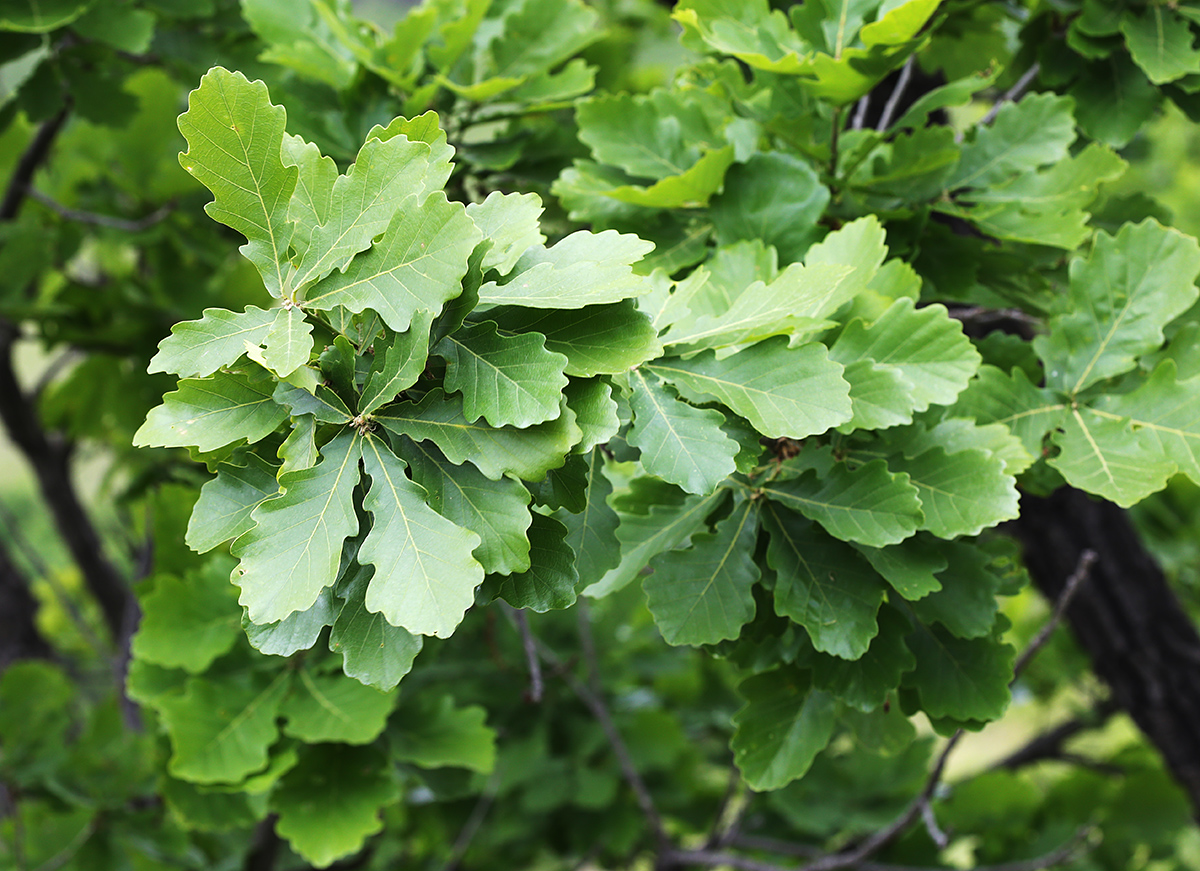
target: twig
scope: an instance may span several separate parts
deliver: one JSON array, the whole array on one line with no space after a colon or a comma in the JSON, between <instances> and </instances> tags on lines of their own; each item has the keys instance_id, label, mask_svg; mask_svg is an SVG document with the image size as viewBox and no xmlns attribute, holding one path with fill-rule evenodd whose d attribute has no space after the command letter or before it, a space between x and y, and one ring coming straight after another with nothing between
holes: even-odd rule
<instances>
[{"instance_id":1,"label":"twig","mask_svg":"<svg viewBox=\"0 0 1200 871\"><path fill-rule=\"evenodd\" d=\"M902 68L877 125L876 130L881 132L886 130L890 125L896 113L903 95L910 81L915 60L915 55L911 55Z\"/></svg>"},{"instance_id":2,"label":"twig","mask_svg":"<svg viewBox=\"0 0 1200 871\"><path fill-rule=\"evenodd\" d=\"M855 130L863 129L870 102L870 92L861 97L856 104L855 110L852 117L851 128Z\"/></svg>"},{"instance_id":3,"label":"twig","mask_svg":"<svg viewBox=\"0 0 1200 871\"><path fill-rule=\"evenodd\" d=\"M944 849L949 845L950 839L944 830L940 827L929 802L925 802L921 807L921 816L926 829L931 839L939 849Z\"/></svg>"},{"instance_id":4,"label":"twig","mask_svg":"<svg viewBox=\"0 0 1200 871\"><path fill-rule=\"evenodd\" d=\"M1074 718L1036 736L1023 746L995 764L993 767L1014 770L1041 760L1056 759L1067 761L1079 761L1075 759L1068 759L1062 748L1066 741L1083 731L1100 727L1120 708L1114 700L1108 699L1086 715Z\"/></svg>"},{"instance_id":5,"label":"twig","mask_svg":"<svg viewBox=\"0 0 1200 871\"><path fill-rule=\"evenodd\" d=\"M43 123L19 160L10 179L3 198L0 202L0 222L14 219L28 193L33 176L48 156L51 147L67 118L68 111L65 106L54 116Z\"/></svg>"},{"instance_id":6,"label":"twig","mask_svg":"<svg viewBox=\"0 0 1200 871\"><path fill-rule=\"evenodd\" d=\"M544 686L540 660L537 653L536 644L530 628L527 615L523 609L513 609L513 618L520 633L525 654L530 678L530 686L527 697L530 702L539 703L543 697Z\"/></svg>"},{"instance_id":7,"label":"twig","mask_svg":"<svg viewBox=\"0 0 1200 871\"><path fill-rule=\"evenodd\" d=\"M460 830L452 847L450 855L441 871L456 871L470 844L481 827L495 801L499 787L501 770L498 766L493 772L463 826Z\"/></svg>"},{"instance_id":8,"label":"twig","mask_svg":"<svg viewBox=\"0 0 1200 871\"><path fill-rule=\"evenodd\" d=\"M1074 572L1067 580L1049 619L1016 660L1013 668L1014 682L1032 659L1047 642L1060 623L1069 604L1089 574L1092 566L1097 558L1096 552L1090 549L1085 549L1081 553Z\"/></svg>"},{"instance_id":9,"label":"twig","mask_svg":"<svg viewBox=\"0 0 1200 871\"><path fill-rule=\"evenodd\" d=\"M174 203L167 203L141 219L133 220L109 216L75 209L65 206L43 193L29 186L26 193L30 198L44 205L64 219L84 224L105 227L130 232L140 232L162 221L174 210Z\"/></svg>"},{"instance_id":10,"label":"twig","mask_svg":"<svg viewBox=\"0 0 1200 871\"><path fill-rule=\"evenodd\" d=\"M993 121L1005 103L1018 100L1032 83L1040 72L1040 62L1034 62L1012 87L1001 96L979 122L980 126L989 124Z\"/></svg>"},{"instance_id":11,"label":"twig","mask_svg":"<svg viewBox=\"0 0 1200 871\"><path fill-rule=\"evenodd\" d=\"M712 828L705 844L705 848L723 847L736 837L743 817L749 804L749 796L743 796L743 781L740 771L735 764L731 764L727 786L715 815ZM740 796L744 798L740 801L736 801Z\"/></svg>"}]
</instances>

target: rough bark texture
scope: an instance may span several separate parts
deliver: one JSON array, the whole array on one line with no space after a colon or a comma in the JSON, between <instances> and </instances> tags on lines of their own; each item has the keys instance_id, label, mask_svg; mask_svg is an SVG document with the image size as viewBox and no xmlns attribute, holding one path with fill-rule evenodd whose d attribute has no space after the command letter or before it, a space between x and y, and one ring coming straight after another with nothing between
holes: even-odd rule
<instances>
[{"instance_id":1,"label":"rough bark texture","mask_svg":"<svg viewBox=\"0 0 1200 871\"><path fill-rule=\"evenodd\" d=\"M1011 528L1024 545L1026 563L1036 585L1047 598L1055 601L1086 548L1096 552L1098 559L1065 613L1077 639L1091 659L1095 673L1111 687L1114 699L1159 750L1173 776L1190 798L1195 818L1200 816L1200 635L1166 581L1160 567L1142 545L1125 510L1066 486L1046 498L1023 495L1021 518Z\"/></svg>"}]
</instances>

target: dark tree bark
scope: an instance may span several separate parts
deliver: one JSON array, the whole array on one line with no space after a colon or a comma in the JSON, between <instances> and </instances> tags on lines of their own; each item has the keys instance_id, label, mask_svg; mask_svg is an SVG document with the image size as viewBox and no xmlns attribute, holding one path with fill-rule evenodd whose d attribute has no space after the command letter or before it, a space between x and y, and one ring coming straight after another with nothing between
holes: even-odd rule
<instances>
[{"instance_id":1,"label":"dark tree bark","mask_svg":"<svg viewBox=\"0 0 1200 871\"><path fill-rule=\"evenodd\" d=\"M2 542L0 542L0 674L16 660L31 658L52 658L53 649L38 630L35 620L38 605L29 590L28 580L12 560Z\"/></svg>"},{"instance_id":2,"label":"dark tree bark","mask_svg":"<svg viewBox=\"0 0 1200 871\"><path fill-rule=\"evenodd\" d=\"M1097 554L1086 581L1065 611L1078 642L1091 659L1095 673L1111 687L1114 701L1129 715L1161 753L1170 772L1189 797L1195 817L1200 821L1200 635L1168 584L1158 563L1144 548L1125 510L1067 486L1044 498L1023 494L1020 517L1010 528L1025 547L1025 562L1038 589L1054 602L1086 549Z\"/></svg>"}]
</instances>

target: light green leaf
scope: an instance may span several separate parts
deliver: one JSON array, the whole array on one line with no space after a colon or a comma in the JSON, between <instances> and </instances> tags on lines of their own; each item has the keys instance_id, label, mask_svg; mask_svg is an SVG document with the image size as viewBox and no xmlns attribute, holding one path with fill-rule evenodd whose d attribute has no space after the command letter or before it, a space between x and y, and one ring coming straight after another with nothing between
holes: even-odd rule
<instances>
[{"instance_id":1,"label":"light green leaf","mask_svg":"<svg viewBox=\"0 0 1200 871\"><path fill-rule=\"evenodd\" d=\"M664 639L671 645L701 645L738 637L742 627L754 617L755 605L752 589L761 574L752 557L758 528L756 505L748 499L717 525L715 532L695 535L690 548L659 554L651 563L652 573L642 581L650 610Z\"/></svg>"},{"instance_id":2,"label":"light green leaf","mask_svg":"<svg viewBox=\"0 0 1200 871\"><path fill-rule=\"evenodd\" d=\"M1025 173L1067 157L1067 150L1076 137L1074 121L1072 116L1073 100L1050 93L1030 94L1019 101L1004 103L990 126L977 128L975 138L963 146L961 159L946 185L948 191L963 187L987 188L1018 174Z\"/></svg>"},{"instance_id":3,"label":"light green leaf","mask_svg":"<svg viewBox=\"0 0 1200 871\"><path fill-rule=\"evenodd\" d=\"M398 799L400 791L385 754L374 748L349 746L341 744L323 744L304 747L299 763L283 777L270 797L270 807L277 815L275 830L305 860L320 868L360 850L368 837L382 829L381 811Z\"/></svg>"},{"instance_id":4,"label":"light green leaf","mask_svg":"<svg viewBox=\"0 0 1200 871\"><path fill-rule=\"evenodd\" d=\"M424 492L405 475L406 466L378 438L368 437L362 453L364 468L372 483L362 503L373 519L372 528L360 547L359 560L377 569L364 598L368 610L381 613L392 625L402 627L415 634L449 637L474 601L474 591L483 579L483 569L470 553L482 543L479 536L450 522L427 505Z\"/></svg>"},{"instance_id":5,"label":"light green leaf","mask_svg":"<svg viewBox=\"0 0 1200 871\"><path fill-rule=\"evenodd\" d=\"M551 309L529 309L516 306L504 306L491 309L486 313L489 319L496 321L502 331L517 333L537 332L545 336L547 350L567 356L565 371L568 375L589 377L599 374L619 374L662 354L662 346L649 319L637 309L633 301L627 301L563 311Z\"/></svg>"},{"instance_id":6,"label":"light green leaf","mask_svg":"<svg viewBox=\"0 0 1200 871\"><path fill-rule=\"evenodd\" d=\"M171 334L159 344L159 350L149 363L147 372L168 372L187 378L201 378L212 374L223 367L232 365L245 353L247 344L256 347L262 343L277 315L276 311L267 311L250 305L243 313L236 313L217 308L206 308L199 320L181 322L172 327Z\"/></svg>"},{"instance_id":7,"label":"light green leaf","mask_svg":"<svg viewBox=\"0 0 1200 871\"><path fill-rule=\"evenodd\" d=\"M534 513L533 522L529 530L530 564L526 570L485 582L485 589L492 584L496 596L503 599L515 608L526 609L539 613L570 607L576 600L576 588L579 583L578 563L574 550L567 540L568 531L562 523L552 517Z\"/></svg>"},{"instance_id":8,"label":"light green leaf","mask_svg":"<svg viewBox=\"0 0 1200 871\"><path fill-rule=\"evenodd\" d=\"M802 438L823 432L849 419L852 413L848 384L841 376L844 367L829 359L827 349L816 342L791 349L784 337L776 337L747 348L724 360L717 360L711 350L686 360L672 359L645 365L646 369L672 384L687 398L699 402L717 400L746 419L761 433L769 437Z\"/></svg>"},{"instance_id":9,"label":"light green leaf","mask_svg":"<svg viewBox=\"0 0 1200 871\"><path fill-rule=\"evenodd\" d=\"M1195 240L1149 219L1137 225L1125 224L1115 238L1099 232L1090 255L1071 262L1069 295L1063 312L1050 320L1050 333L1034 338L1034 346L1045 365L1047 386L1059 388L1074 396L1090 385L1135 368L1135 357L1158 349L1164 341L1162 327L1195 303L1199 292L1193 282L1200 271L1200 247Z\"/></svg>"},{"instance_id":10,"label":"light green leaf","mask_svg":"<svg viewBox=\"0 0 1200 871\"><path fill-rule=\"evenodd\" d=\"M633 392L630 400L634 415L633 425L627 436L629 443L640 450L640 462L647 472L693 493L704 495L712 492L735 468L734 458L739 449L737 443L721 430L724 415L714 409L698 409L674 397L652 375L649 379L636 369L630 376Z\"/></svg>"},{"instance_id":11,"label":"light green leaf","mask_svg":"<svg viewBox=\"0 0 1200 871\"><path fill-rule=\"evenodd\" d=\"M504 283L488 282L479 289L480 302L484 304L511 304L534 308L575 309L598 304L613 303L648 292L651 286L645 277L634 274L631 266L652 250L654 245L630 234L621 235L612 229L598 233L580 231L570 234L550 248L532 247L523 254Z\"/></svg>"},{"instance_id":12,"label":"light green leaf","mask_svg":"<svg viewBox=\"0 0 1200 871\"><path fill-rule=\"evenodd\" d=\"M163 403L150 411L145 422L134 435L134 446L193 447L204 453L242 441L257 442L272 431L288 417L288 411L271 398L275 382L266 371L247 372L217 372L205 379L184 379L179 382L178 389L165 395Z\"/></svg>"},{"instance_id":13,"label":"light green leaf","mask_svg":"<svg viewBox=\"0 0 1200 871\"><path fill-rule=\"evenodd\" d=\"M312 648L326 626L332 625L335 615L332 588L324 588L315 602L308 610L294 612L279 622L263 625L254 623L246 616L242 621L242 626L251 645L263 654L281 656L291 656L299 651Z\"/></svg>"},{"instance_id":14,"label":"light green leaf","mask_svg":"<svg viewBox=\"0 0 1200 871\"><path fill-rule=\"evenodd\" d=\"M649 186L622 184L597 192L620 202L643 207L660 209L671 208L694 209L708 205L710 198L723 187L727 170L734 161L736 152L734 146L727 146L706 153L693 165L683 173L664 178Z\"/></svg>"},{"instance_id":15,"label":"light green leaf","mask_svg":"<svg viewBox=\"0 0 1200 871\"><path fill-rule=\"evenodd\" d=\"M1071 485L1106 498L1126 509L1165 486L1168 478L1177 471L1175 463L1163 455L1152 430L1142 428L1135 430L1128 419L1112 415L1102 416L1086 406L1072 409L1052 438L1061 449L1061 453L1048 461Z\"/></svg>"},{"instance_id":16,"label":"light green leaf","mask_svg":"<svg viewBox=\"0 0 1200 871\"><path fill-rule=\"evenodd\" d=\"M317 464L318 454L315 438L316 428L316 420L314 414L304 414L292 417L293 427L278 450L278 458L283 462L276 475L309 468Z\"/></svg>"},{"instance_id":17,"label":"light green leaf","mask_svg":"<svg viewBox=\"0 0 1200 871\"><path fill-rule=\"evenodd\" d=\"M460 204L449 202L440 190L422 199L420 194L410 194L396 208L394 216L382 236L370 249L355 257L342 273L336 271L311 287L303 304L319 310L327 310L341 306L356 314L371 308L394 331L403 332L409 328L417 311L438 312L446 302L461 294L461 281L466 273L468 259L480 237L479 232Z\"/></svg>"},{"instance_id":18,"label":"light green leaf","mask_svg":"<svg viewBox=\"0 0 1200 871\"><path fill-rule=\"evenodd\" d=\"M406 402L384 407L374 417L390 433L407 436L417 441L430 440L456 465L469 460L489 478L496 479L507 473L528 481L541 480L549 470L563 465L567 454L582 435L569 409L553 421L522 429L512 427L492 428L482 421L471 421L463 415L461 397L444 395L440 389L435 388L425 395L419 403Z\"/></svg>"},{"instance_id":19,"label":"light green leaf","mask_svg":"<svg viewBox=\"0 0 1200 871\"><path fill-rule=\"evenodd\" d=\"M427 167L419 187L415 184L407 193L411 193L418 189L424 194L443 189L453 170L454 147L449 145L446 133L441 127L439 117L435 111L430 110L410 118L399 115L385 126L376 125L367 134L367 140L377 139L388 141L396 137L403 137L413 142L425 143L430 149Z\"/></svg>"},{"instance_id":20,"label":"light green leaf","mask_svg":"<svg viewBox=\"0 0 1200 871\"><path fill-rule=\"evenodd\" d=\"M480 535L481 542L472 553L486 572L506 575L527 570L530 565L528 530L532 521L528 506L531 495L520 482L508 478L490 479L472 465L451 465L437 448L427 442L415 442L404 438L401 451L408 462L413 480L425 490L429 506L453 523Z\"/></svg>"},{"instance_id":21,"label":"light green leaf","mask_svg":"<svg viewBox=\"0 0 1200 871\"><path fill-rule=\"evenodd\" d=\"M962 535L975 535L984 529L1018 516L1019 510L1015 479L1005 471L1005 461L988 451L973 448L950 453L938 445L913 458L900 459L894 456L887 461L890 468L907 474L912 484L917 490L925 520L921 527L931 531L940 538L952 538Z\"/></svg>"},{"instance_id":22,"label":"light green leaf","mask_svg":"<svg viewBox=\"0 0 1200 871\"><path fill-rule=\"evenodd\" d=\"M776 613L802 625L817 650L848 660L858 659L865 653L878 630L876 615L884 598L885 586L868 562L848 545L825 534L814 525L784 508L768 503L764 510L764 523L769 535L767 563L775 571L774 600Z\"/></svg>"},{"instance_id":23,"label":"light green leaf","mask_svg":"<svg viewBox=\"0 0 1200 871\"><path fill-rule=\"evenodd\" d=\"M828 743L832 736L836 720L834 698L824 691L812 689L806 676L791 669L779 669L744 679L738 689L747 704L734 715L735 732L731 742L735 762L751 788L760 791L779 789L807 772L816 756Z\"/></svg>"},{"instance_id":24,"label":"light green leaf","mask_svg":"<svg viewBox=\"0 0 1200 871\"><path fill-rule=\"evenodd\" d=\"M831 359L848 366L866 358L878 366L896 369L903 377L911 411L925 411L931 404L948 405L964 389L980 365L981 357L963 333L959 322L949 317L946 308L936 304L916 309L912 299L899 298L872 324L867 327L861 319L850 321L830 350Z\"/></svg>"},{"instance_id":25,"label":"light green leaf","mask_svg":"<svg viewBox=\"0 0 1200 871\"><path fill-rule=\"evenodd\" d=\"M394 400L399 393L415 384L426 365L429 353L430 332L433 316L431 312L418 311L414 313L410 330L400 333L385 330L385 335L375 341L375 356L360 398L360 410L363 415L369 415L385 404Z\"/></svg>"},{"instance_id":26,"label":"light green leaf","mask_svg":"<svg viewBox=\"0 0 1200 871\"><path fill-rule=\"evenodd\" d=\"M1157 366L1143 385L1130 393L1114 393L1100 396L1091 407L1093 414L1110 419L1129 419L1138 436L1138 445L1153 446L1155 462L1165 458L1172 461L1195 482L1200 483L1200 376L1178 381L1175 361L1167 358Z\"/></svg>"},{"instance_id":27,"label":"light green leaf","mask_svg":"<svg viewBox=\"0 0 1200 871\"><path fill-rule=\"evenodd\" d=\"M393 693L384 693L337 673L324 675L314 674L307 668L301 668L289 696L282 703L278 714L287 720L282 732L311 744L329 742L348 744L366 744L372 742L383 730L398 697Z\"/></svg>"},{"instance_id":28,"label":"light green leaf","mask_svg":"<svg viewBox=\"0 0 1200 871\"><path fill-rule=\"evenodd\" d=\"M567 361L565 356L547 350L542 336L536 333L498 334L494 321L466 325L437 344L432 351L447 362L446 390L462 392L464 414L471 418L485 418L493 427L512 426L523 428L553 419L559 415L562 392L568 381L563 371Z\"/></svg>"},{"instance_id":29,"label":"light green leaf","mask_svg":"<svg viewBox=\"0 0 1200 871\"><path fill-rule=\"evenodd\" d=\"M540 231L538 219L543 211L541 199L535 194L507 194L494 191L481 203L471 203L466 206L466 212L482 233L492 244L483 258L481 266L484 271L495 270L501 275L508 274L528 248L544 245L545 237Z\"/></svg>"},{"instance_id":30,"label":"light green leaf","mask_svg":"<svg viewBox=\"0 0 1200 871\"><path fill-rule=\"evenodd\" d=\"M875 547L898 543L913 534L923 523L922 505L918 493L906 474L893 474L883 460L876 460L851 471L845 463L838 463L825 475L809 472L795 479L768 484L761 489L764 495L819 523L836 538Z\"/></svg>"},{"instance_id":31,"label":"light green leaf","mask_svg":"<svg viewBox=\"0 0 1200 871\"><path fill-rule=\"evenodd\" d=\"M268 683L267 676L256 676L250 681L223 680L219 683L199 677L189 678L184 694L160 696L153 704L171 741L173 751L167 770L175 777L195 783L236 782L264 767L268 760L268 749L279 737L276 722L279 706L288 689L291 677L290 672L284 672Z\"/></svg>"},{"instance_id":32,"label":"light green leaf","mask_svg":"<svg viewBox=\"0 0 1200 871\"><path fill-rule=\"evenodd\" d=\"M337 606L329 641L329 650L341 653L345 675L383 691L391 690L411 670L413 662L423 645L423 638L391 624L380 614L369 611L365 603L365 596L374 571L373 566L354 563L336 586Z\"/></svg>"},{"instance_id":33,"label":"light green leaf","mask_svg":"<svg viewBox=\"0 0 1200 871\"><path fill-rule=\"evenodd\" d=\"M785 263L800 260L809 246L821 237L822 230L817 223L829 201L830 194L808 162L779 151L755 155L747 163L732 167L726 175L725 192L713 200L710 211L719 244L726 245L745 239L760 239L766 244L774 246Z\"/></svg>"},{"instance_id":34,"label":"light green leaf","mask_svg":"<svg viewBox=\"0 0 1200 871\"><path fill-rule=\"evenodd\" d=\"M1002 424L1020 439L1026 451L1035 458L1042 456L1044 436L1061 425L1066 417L1069 406L1053 391L1034 386L1022 369L1016 368L1008 375L995 366L985 365L980 367L976 377L959 397L951 412L954 416L973 417L979 425Z\"/></svg>"},{"instance_id":35,"label":"light green leaf","mask_svg":"<svg viewBox=\"0 0 1200 871\"><path fill-rule=\"evenodd\" d=\"M273 395L276 402L286 406L294 417L310 415L317 421L324 423L350 424L355 415L335 392L323 384L317 386L315 394L303 389L281 382L277 387Z\"/></svg>"},{"instance_id":36,"label":"light green leaf","mask_svg":"<svg viewBox=\"0 0 1200 871\"><path fill-rule=\"evenodd\" d=\"M86 12L93 5L91 0L14 0L5 4L0 13L0 30L30 33L47 33L70 24Z\"/></svg>"},{"instance_id":37,"label":"light green leaf","mask_svg":"<svg viewBox=\"0 0 1200 871\"><path fill-rule=\"evenodd\" d=\"M576 564L580 585L589 585L597 581L607 571L620 561L620 549L615 533L619 520L614 510L608 505L607 498L612 492L612 485L603 473L604 465L604 453L595 447L585 458L587 462L587 496L583 511L576 513L559 510L555 516L568 529L567 542L576 555Z\"/></svg>"},{"instance_id":38,"label":"light green leaf","mask_svg":"<svg viewBox=\"0 0 1200 871\"><path fill-rule=\"evenodd\" d=\"M905 455L915 456L934 446L941 446L949 453L975 448L986 451L998 457L1003 461L1005 474L1017 475L1029 468L1034 460L1022 443L1007 427L999 424L978 425L976 421L959 417L948 417L927 431L923 426L913 427L903 433L889 434L889 438L902 445Z\"/></svg>"},{"instance_id":39,"label":"light green leaf","mask_svg":"<svg viewBox=\"0 0 1200 871\"><path fill-rule=\"evenodd\" d=\"M725 498L726 492L719 489L704 497L690 496L675 505L652 505L646 514L620 513L616 535L621 544L621 558L616 567L608 570L600 580L583 589L584 595L600 598L623 588L636 578L653 557L685 543L694 534L704 529L705 520L719 502Z\"/></svg>"},{"instance_id":40,"label":"light green leaf","mask_svg":"<svg viewBox=\"0 0 1200 871\"><path fill-rule=\"evenodd\" d=\"M301 311L294 307L286 307L277 310L275 319L262 341L263 346L262 359L280 378L286 378L301 366L307 364L313 347L312 324L308 322Z\"/></svg>"},{"instance_id":41,"label":"light green leaf","mask_svg":"<svg viewBox=\"0 0 1200 871\"><path fill-rule=\"evenodd\" d=\"M320 279L335 269L344 269L357 253L371 247L373 240L388 230L394 216L414 189L420 187L424 175L429 171L430 147L424 143L411 141L402 135L384 140L368 137L348 171L336 179L329 197L325 222L314 227L299 226L298 230L307 240L307 245L295 270L293 287L302 288Z\"/></svg>"},{"instance_id":42,"label":"light green leaf","mask_svg":"<svg viewBox=\"0 0 1200 871\"><path fill-rule=\"evenodd\" d=\"M454 766L486 774L494 769L496 761L496 732L486 725L487 713L481 706L455 707L453 699L447 695L434 695L413 708L402 708L388 732L392 745L392 755L398 760L411 762L423 768Z\"/></svg>"},{"instance_id":43,"label":"light green leaf","mask_svg":"<svg viewBox=\"0 0 1200 871\"><path fill-rule=\"evenodd\" d=\"M249 82L243 74L215 67L202 77L200 87L190 93L188 111L179 117L179 128L188 144L188 150L180 154L180 165L214 193L214 200L205 207L207 215L243 234L249 240L240 250L256 266L272 295L280 296L287 292L285 267L293 226L288 217L289 201L296 184L297 172L295 166L285 166L281 157L286 114L283 108L270 103L266 87L261 81Z\"/></svg>"},{"instance_id":44,"label":"light green leaf","mask_svg":"<svg viewBox=\"0 0 1200 871\"><path fill-rule=\"evenodd\" d=\"M916 387L899 368L866 359L844 362L843 378L849 383L853 415L851 419L839 427L840 431L848 433L861 429L883 429L912 422L913 412L913 396Z\"/></svg>"},{"instance_id":45,"label":"light green leaf","mask_svg":"<svg viewBox=\"0 0 1200 871\"><path fill-rule=\"evenodd\" d=\"M334 187L339 175L337 166L331 157L322 156L318 147L297 136L284 134L282 156L283 164L297 167L297 182L292 194L288 209L288 219L296 225L291 242L293 250L302 257L307 250L310 238L315 228L326 223L329 218Z\"/></svg>"},{"instance_id":46,"label":"light green leaf","mask_svg":"<svg viewBox=\"0 0 1200 871\"><path fill-rule=\"evenodd\" d=\"M293 612L310 609L321 590L335 582L343 541L359 530L352 503L352 491L359 481L360 438L355 433L344 431L321 450L322 461L313 468L290 473L280 479L283 495L260 504L251 514L257 525L238 538L232 546L233 555L241 561L233 577L242 589L240 603L248 608L251 621L265 625L285 618Z\"/></svg>"},{"instance_id":47,"label":"light green leaf","mask_svg":"<svg viewBox=\"0 0 1200 871\"><path fill-rule=\"evenodd\" d=\"M132 641L132 655L158 665L184 669L193 674L203 672L215 659L228 651L238 639L240 631L240 609L236 602L236 591L228 582L227 567L222 562L212 561L181 580L168 576L157 577L152 592L140 597L142 617Z\"/></svg>"},{"instance_id":48,"label":"light green leaf","mask_svg":"<svg viewBox=\"0 0 1200 871\"><path fill-rule=\"evenodd\" d=\"M1170 8L1152 4L1135 13L1129 9L1121 18L1120 28L1133 59L1153 84L1160 85L1200 71L1200 54L1194 50L1194 35L1187 22Z\"/></svg>"},{"instance_id":49,"label":"light green leaf","mask_svg":"<svg viewBox=\"0 0 1200 871\"><path fill-rule=\"evenodd\" d=\"M613 396L613 386L603 378L579 379L571 379L564 393L567 406L575 416L575 420L582 433L581 439L572 449L575 454L589 453L595 446L603 444L616 435L621 425L617 403Z\"/></svg>"},{"instance_id":50,"label":"light green leaf","mask_svg":"<svg viewBox=\"0 0 1200 871\"><path fill-rule=\"evenodd\" d=\"M905 680L919 692L922 709L931 717L951 717L961 720L993 721L1003 714L1011 699L1009 684L1012 677L1013 648L992 638L958 639L941 628L919 626L905 641L916 657L916 667Z\"/></svg>"},{"instance_id":51,"label":"light green leaf","mask_svg":"<svg viewBox=\"0 0 1200 871\"><path fill-rule=\"evenodd\" d=\"M206 552L222 543L238 536L254 526L251 513L263 500L274 497L280 489L276 478L277 469L252 452L245 456L246 466L223 463L217 466L216 476L204 484L189 520L185 540L189 547L200 553Z\"/></svg>"}]
</instances>

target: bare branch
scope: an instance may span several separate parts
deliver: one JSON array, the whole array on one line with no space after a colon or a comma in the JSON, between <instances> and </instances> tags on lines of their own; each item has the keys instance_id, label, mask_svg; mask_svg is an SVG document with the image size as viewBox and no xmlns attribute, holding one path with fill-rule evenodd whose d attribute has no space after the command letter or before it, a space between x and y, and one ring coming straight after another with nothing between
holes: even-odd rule
<instances>
[{"instance_id":1,"label":"bare branch","mask_svg":"<svg viewBox=\"0 0 1200 871\"><path fill-rule=\"evenodd\" d=\"M20 158L13 172L0 205L0 222L13 220L19 212L22 204L28 193L32 179L37 170L49 156L49 152L68 115L68 111L65 107L43 123Z\"/></svg>"},{"instance_id":2,"label":"bare branch","mask_svg":"<svg viewBox=\"0 0 1200 871\"><path fill-rule=\"evenodd\" d=\"M100 226L130 232L140 232L162 221L174 210L174 203L167 203L143 218L135 220L126 219L73 209L63 205L42 192L30 187L26 194L32 199L44 205L66 220L89 225Z\"/></svg>"},{"instance_id":3,"label":"bare branch","mask_svg":"<svg viewBox=\"0 0 1200 871\"><path fill-rule=\"evenodd\" d=\"M876 128L877 131L885 131L890 125L895 116L904 92L907 88L912 75L913 68L915 61L915 55L911 55L902 68L890 95L886 103Z\"/></svg>"},{"instance_id":4,"label":"bare branch","mask_svg":"<svg viewBox=\"0 0 1200 871\"><path fill-rule=\"evenodd\" d=\"M530 686L527 696L530 702L538 703L543 699L544 685L542 672L535 641L530 628L527 615L523 609L513 609L512 615L521 636L530 678Z\"/></svg>"},{"instance_id":5,"label":"bare branch","mask_svg":"<svg viewBox=\"0 0 1200 871\"><path fill-rule=\"evenodd\" d=\"M735 764L731 764L727 786L715 815L712 828L705 844L706 848L724 847L737 836L745 813L749 806L752 793L746 788L740 771Z\"/></svg>"},{"instance_id":6,"label":"bare branch","mask_svg":"<svg viewBox=\"0 0 1200 871\"><path fill-rule=\"evenodd\" d=\"M1050 618L1014 663L1014 682L1031 660L1047 642L1062 620L1068 606L1078 590L1087 578L1093 565L1097 558L1096 552L1090 549L1085 549L1081 553L1074 572L1068 579L1055 605Z\"/></svg>"},{"instance_id":7,"label":"bare branch","mask_svg":"<svg viewBox=\"0 0 1200 871\"><path fill-rule=\"evenodd\" d=\"M1012 87L1001 96L983 118L979 121L979 125L987 125L993 121L1005 103L1018 100L1030 86L1040 72L1040 62L1035 62L1018 80Z\"/></svg>"},{"instance_id":8,"label":"bare branch","mask_svg":"<svg viewBox=\"0 0 1200 871\"><path fill-rule=\"evenodd\" d=\"M864 126L867 113L869 109L870 101L870 94L868 93L861 97L856 104L854 113L852 117L851 129L858 130Z\"/></svg>"},{"instance_id":9,"label":"bare branch","mask_svg":"<svg viewBox=\"0 0 1200 871\"><path fill-rule=\"evenodd\" d=\"M1081 732L1102 726L1120 707L1114 700L1108 699L1086 714L1076 717L1034 737L1026 744L995 764L994 768L1014 770L1041 760L1058 760L1079 763L1078 758L1071 758L1064 752L1063 747L1068 740Z\"/></svg>"},{"instance_id":10,"label":"bare branch","mask_svg":"<svg viewBox=\"0 0 1200 871\"><path fill-rule=\"evenodd\" d=\"M926 802L921 805L921 816L927 832L934 843L939 849L944 849L950 844L950 839L944 830L941 829L933 812L931 803Z\"/></svg>"}]
</instances>

